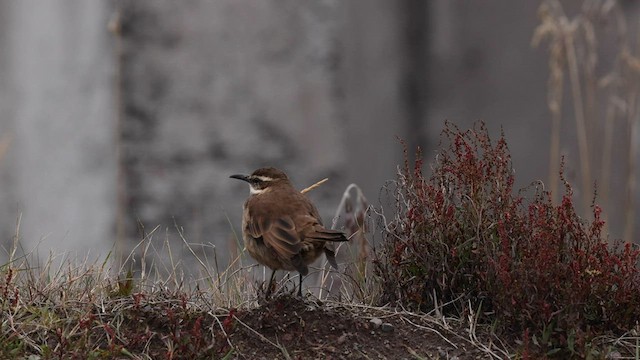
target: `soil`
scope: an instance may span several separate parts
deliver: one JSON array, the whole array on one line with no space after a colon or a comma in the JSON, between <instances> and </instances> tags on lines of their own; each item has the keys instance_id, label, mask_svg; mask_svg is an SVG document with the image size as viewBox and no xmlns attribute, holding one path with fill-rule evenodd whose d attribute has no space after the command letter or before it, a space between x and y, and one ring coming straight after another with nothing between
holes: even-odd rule
<instances>
[{"instance_id":1,"label":"soil","mask_svg":"<svg viewBox=\"0 0 640 360\"><path fill-rule=\"evenodd\" d=\"M238 359L475 359L488 358L489 355L473 345L471 341L457 334L468 334L465 329L445 329L431 318L383 308L358 307L329 302L324 303L290 296L281 296L254 309L248 310L238 310L235 314L235 321L228 334L230 343L233 347L231 354Z\"/></svg>"}]
</instances>

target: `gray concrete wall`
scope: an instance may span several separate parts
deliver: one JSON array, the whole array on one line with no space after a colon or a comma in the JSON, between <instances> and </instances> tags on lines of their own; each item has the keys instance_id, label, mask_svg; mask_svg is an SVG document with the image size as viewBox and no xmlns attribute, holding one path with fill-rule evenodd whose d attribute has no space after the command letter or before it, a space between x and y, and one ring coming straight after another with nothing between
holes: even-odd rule
<instances>
[{"instance_id":1,"label":"gray concrete wall","mask_svg":"<svg viewBox=\"0 0 640 360\"><path fill-rule=\"evenodd\" d=\"M431 22L429 83L429 135L432 144L437 144L439 133L446 119L468 129L476 120L486 121L493 134L498 135L502 126L511 147L520 186L536 179L547 180L547 166L549 145L550 119L546 104L547 60L545 50L531 48L532 34L539 21L537 15L538 2L526 2L490 1L472 7L468 3L442 0L431 2L430 17Z\"/></svg>"},{"instance_id":2,"label":"gray concrete wall","mask_svg":"<svg viewBox=\"0 0 640 360\"><path fill-rule=\"evenodd\" d=\"M114 107L112 78L114 66L110 38L106 26L110 11L108 3L100 1L1 2L3 31L0 76L2 87L0 134L12 140L5 157L0 160L0 176L2 183L1 227L4 247L10 246L17 218L21 215L20 244L26 252L36 248L43 258L50 253L84 257L89 252L91 257L104 256L113 243L116 167Z\"/></svg>"}]
</instances>

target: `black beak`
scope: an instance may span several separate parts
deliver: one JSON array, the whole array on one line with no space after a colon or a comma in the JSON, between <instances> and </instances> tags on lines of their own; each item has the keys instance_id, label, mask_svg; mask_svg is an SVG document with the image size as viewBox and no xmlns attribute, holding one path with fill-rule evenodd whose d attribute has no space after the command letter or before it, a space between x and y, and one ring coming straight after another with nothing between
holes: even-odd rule
<instances>
[{"instance_id":1,"label":"black beak","mask_svg":"<svg viewBox=\"0 0 640 360\"><path fill-rule=\"evenodd\" d=\"M242 175L236 174L238 175L231 175L230 178L232 178L242 180L248 182L249 182L248 176L246 175Z\"/></svg>"}]
</instances>

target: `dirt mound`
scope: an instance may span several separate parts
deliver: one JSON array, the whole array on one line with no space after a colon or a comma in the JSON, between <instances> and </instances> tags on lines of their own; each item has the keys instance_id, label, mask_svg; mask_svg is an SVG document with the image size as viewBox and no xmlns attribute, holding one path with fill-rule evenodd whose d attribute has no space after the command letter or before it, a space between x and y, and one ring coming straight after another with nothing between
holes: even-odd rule
<instances>
[{"instance_id":1,"label":"dirt mound","mask_svg":"<svg viewBox=\"0 0 640 360\"><path fill-rule=\"evenodd\" d=\"M425 324L418 318L410 319L400 314L369 307L348 308L336 303L325 303L288 296L281 296L252 310L238 311L236 315L237 321L228 338L234 347L234 354L237 358L256 359L383 359L424 357L447 358L481 358L487 355L481 353L466 341L459 339L453 341L446 339L442 329L436 329L433 323Z\"/></svg>"}]
</instances>

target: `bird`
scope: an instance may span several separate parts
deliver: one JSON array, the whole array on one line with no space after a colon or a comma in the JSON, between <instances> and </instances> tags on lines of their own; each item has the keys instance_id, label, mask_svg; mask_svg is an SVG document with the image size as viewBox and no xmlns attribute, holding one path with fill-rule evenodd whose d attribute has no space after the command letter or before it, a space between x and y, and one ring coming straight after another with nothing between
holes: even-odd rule
<instances>
[{"instance_id":1,"label":"bird","mask_svg":"<svg viewBox=\"0 0 640 360\"><path fill-rule=\"evenodd\" d=\"M343 232L325 228L317 209L307 197L295 188L287 175L283 171L273 167L264 167L256 170L249 175L233 175L229 177L247 182L250 188L250 194L243 206L242 231L244 244L250 255L259 263L273 270L265 294L265 299L269 298L276 270L297 271L300 275L299 287L297 295L302 298L302 280L308 273L308 266L324 253L329 263L333 268L338 269L334 252L330 246L331 242L344 242L348 240Z\"/></svg>"}]
</instances>

